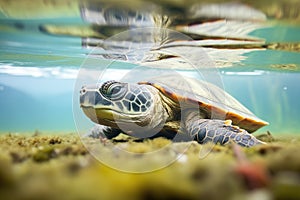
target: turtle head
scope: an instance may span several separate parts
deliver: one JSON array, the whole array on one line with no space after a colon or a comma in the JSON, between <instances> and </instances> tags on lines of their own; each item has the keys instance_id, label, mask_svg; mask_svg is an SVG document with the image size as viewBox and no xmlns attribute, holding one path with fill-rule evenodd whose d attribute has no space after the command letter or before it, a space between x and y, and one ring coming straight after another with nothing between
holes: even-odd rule
<instances>
[{"instance_id":1,"label":"turtle head","mask_svg":"<svg viewBox=\"0 0 300 200\"><path fill-rule=\"evenodd\" d=\"M96 123L117 128L121 126L125 127L129 130L133 124L140 126L147 126L151 120L151 109L153 106L153 95L149 89L144 85L125 83L114 81L107 81L102 84L98 85L82 86L80 93L80 105L82 109L86 116Z\"/></svg>"}]
</instances>

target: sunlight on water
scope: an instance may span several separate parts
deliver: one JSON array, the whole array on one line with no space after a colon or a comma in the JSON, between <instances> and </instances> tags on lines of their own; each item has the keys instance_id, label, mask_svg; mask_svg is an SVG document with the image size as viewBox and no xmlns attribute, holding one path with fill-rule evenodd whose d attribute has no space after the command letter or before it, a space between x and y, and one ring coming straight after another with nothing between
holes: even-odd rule
<instances>
[{"instance_id":1,"label":"sunlight on water","mask_svg":"<svg viewBox=\"0 0 300 200\"><path fill-rule=\"evenodd\" d=\"M260 129L261 133L268 130L274 133L298 133L300 129L300 88L299 84L300 76L300 35L300 14L295 12L293 18L287 9L281 10L283 4L293 7L293 1L274 1L269 10L267 4L248 1L241 1L247 4L209 2L197 4L193 1L188 5L179 1L173 5L139 1L134 1L136 8L120 4L96 3L92 1L78 1L68 4L68 1L52 1L58 4L46 4L38 0L34 10L31 1L23 1L17 4L0 1L0 110L0 132L13 131L32 131L37 129L48 131L75 131L72 110L72 101L79 101L73 98L74 86L80 67L90 61L104 67L110 66L101 80L120 79L136 66L152 66L166 70L175 70L185 75L199 78L195 70L189 67L188 62L169 52L194 52L194 56L188 57L192 62L197 63L201 70L206 70L211 61L222 81L222 87L259 117L269 122L269 126ZM175 30L186 36L176 40L162 34L142 37L138 34L133 37L136 41L127 41L121 32L135 28L153 26ZM198 52L203 52L204 58ZM163 14L160 8L165 9Z\"/></svg>"}]
</instances>

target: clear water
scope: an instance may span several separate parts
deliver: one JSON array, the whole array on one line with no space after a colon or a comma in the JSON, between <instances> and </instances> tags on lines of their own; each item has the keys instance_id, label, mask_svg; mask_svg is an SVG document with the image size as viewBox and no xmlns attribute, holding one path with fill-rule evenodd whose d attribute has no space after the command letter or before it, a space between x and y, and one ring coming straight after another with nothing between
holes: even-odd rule
<instances>
[{"instance_id":1,"label":"clear water","mask_svg":"<svg viewBox=\"0 0 300 200\"><path fill-rule=\"evenodd\" d=\"M63 1L58 5L48 5L38 1L36 10L27 11L31 1L15 6L1 0L0 29L0 132L25 132L37 130L44 131L76 131L73 115L73 99L74 87L79 69L86 60L88 54L96 53L93 48L86 48L86 38L82 30L88 30L91 25L98 22L84 19L82 12L83 5L74 3L70 5L67 1ZM283 134L288 133L299 133L300 127L300 57L299 50L291 49L285 50L279 49L261 49L248 50L241 54L242 58L237 62L230 63L230 67L217 67L218 74L221 78L224 89L235 97L259 117L271 124L259 130L262 132L268 130L273 133ZM296 43L300 41L300 22L296 19L274 19L266 14L269 19L263 22L264 26L252 30L246 35L263 39L267 43ZM120 61L115 61L110 72L112 79L122 77L131 65ZM70 33L46 33L45 29L46 25L57 25L63 30L67 27L74 27L78 34ZM94 59L101 65L106 65L109 60L99 57ZM178 10L174 9L174 5L170 5L169 15L175 15ZM192 70L180 69L180 72L192 74ZM123 5L119 5L116 13L120 13ZM121 27L117 24L111 23L111 27ZM231 50L224 48L223 53ZM147 22L131 22L143 24ZM132 28L130 22L127 28ZM115 15L117 20L121 16Z\"/></svg>"}]
</instances>

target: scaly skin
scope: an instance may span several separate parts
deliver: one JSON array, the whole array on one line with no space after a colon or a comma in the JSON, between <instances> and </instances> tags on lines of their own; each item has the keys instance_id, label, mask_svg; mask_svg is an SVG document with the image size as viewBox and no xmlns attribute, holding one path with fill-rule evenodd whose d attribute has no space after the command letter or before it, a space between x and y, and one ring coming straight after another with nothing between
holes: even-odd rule
<instances>
[{"instance_id":1,"label":"scaly skin","mask_svg":"<svg viewBox=\"0 0 300 200\"><path fill-rule=\"evenodd\" d=\"M192 118L186 122L186 129L189 134L197 141L201 144L209 142L218 143L222 145L228 144L231 140L232 141L242 146L249 147L261 144L264 144L264 142L260 141L250 134L245 130L239 128L239 127L231 125L231 120L204 119Z\"/></svg>"}]
</instances>

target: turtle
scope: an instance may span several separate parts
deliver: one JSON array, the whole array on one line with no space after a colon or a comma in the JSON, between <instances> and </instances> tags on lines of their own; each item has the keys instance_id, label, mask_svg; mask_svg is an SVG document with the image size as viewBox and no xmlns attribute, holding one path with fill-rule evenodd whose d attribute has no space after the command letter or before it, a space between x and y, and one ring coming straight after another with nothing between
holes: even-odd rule
<instances>
[{"instance_id":1,"label":"turtle","mask_svg":"<svg viewBox=\"0 0 300 200\"><path fill-rule=\"evenodd\" d=\"M99 133L90 135L111 139L121 133L142 138L153 138L157 137L176 138L176 135L181 135L188 136L183 138L189 138L196 141L201 144L210 142L223 145L233 142L245 147L249 147L265 143L259 140L254 136L251 133L269 123L257 117L237 100L225 91L216 85L203 80L199 80L191 77L160 76L135 83L111 80L98 84L81 86L80 95L80 107L88 118L103 128L97 129Z\"/></svg>"}]
</instances>

